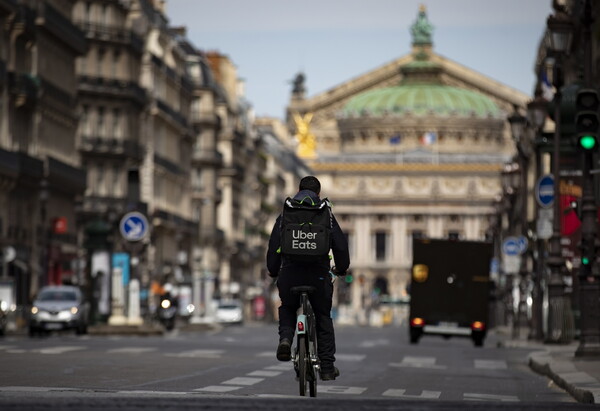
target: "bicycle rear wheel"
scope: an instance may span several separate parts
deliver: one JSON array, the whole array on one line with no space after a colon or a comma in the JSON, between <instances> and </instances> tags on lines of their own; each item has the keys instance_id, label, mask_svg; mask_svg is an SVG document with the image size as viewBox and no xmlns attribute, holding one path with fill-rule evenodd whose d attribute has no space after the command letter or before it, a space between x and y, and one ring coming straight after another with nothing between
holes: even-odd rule
<instances>
[{"instance_id":1,"label":"bicycle rear wheel","mask_svg":"<svg viewBox=\"0 0 600 411\"><path fill-rule=\"evenodd\" d=\"M299 392L301 396L306 396L307 374L307 367L309 359L307 351L306 336L304 335L298 335L297 341L298 359L298 368Z\"/></svg>"},{"instance_id":2,"label":"bicycle rear wheel","mask_svg":"<svg viewBox=\"0 0 600 411\"><path fill-rule=\"evenodd\" d=\"M316 334L315 319L313 314L310 322L311 326L309 332L310 338L308 342L309 348L309 357L308 359L310 368L309 369L309 387L310 397L317 397L317 390L318 370L317 364L313 363L313 358L317 358L317 345Z\"/></svg>"}]
</instances>

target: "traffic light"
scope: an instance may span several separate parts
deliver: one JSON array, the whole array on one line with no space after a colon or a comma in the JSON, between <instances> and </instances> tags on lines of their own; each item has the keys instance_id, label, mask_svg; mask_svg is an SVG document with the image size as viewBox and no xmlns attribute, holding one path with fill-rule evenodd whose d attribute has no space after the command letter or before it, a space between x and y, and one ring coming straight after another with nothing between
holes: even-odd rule
<instances>
[{"instance_id":1,"label":"traffic light","mask_svg":"<svg viewBox=\"0 0 600 411\"><path fill-rule=\"evenodd\" d=\"M598 95L598 91L594 89L585 88L577 91L576 102L576 114L575 118L576 132L576 143L578 148L588 152L596 150L598 146L598 134L600 123L600 116L598 112L600 105L600 99Z\"/></svg>"}]
</instances>

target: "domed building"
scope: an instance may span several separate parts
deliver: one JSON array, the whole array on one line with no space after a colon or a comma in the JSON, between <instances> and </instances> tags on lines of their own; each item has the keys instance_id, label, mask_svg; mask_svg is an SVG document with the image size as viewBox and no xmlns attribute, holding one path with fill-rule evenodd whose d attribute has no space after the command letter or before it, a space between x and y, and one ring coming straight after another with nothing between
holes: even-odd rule
<instances>
[{"instance_id":1,"label":"domed building","mask_svg":"<svg viewBox=\"0 0 600 411\"><path fill-rule=\"evenodd\" d=\"M312 97L306 97L303 74L297 76L288 109L288 125L299 141L298 154L306 160L323 185L322 193L333 201L335 214L349 240L354 281L352 285L352 304L357 307L364 303L364 296L387 283L388 293L394 297L404 296L410 277L413 237L485 240L494 210L494 199L501 193L500 172L515 151L507 119L515 106L523 111L529 96L433 52L432 29L423 6L411 28L413 49L410 53L360 76L351 79Z\"/></svg>"}]
</instances>

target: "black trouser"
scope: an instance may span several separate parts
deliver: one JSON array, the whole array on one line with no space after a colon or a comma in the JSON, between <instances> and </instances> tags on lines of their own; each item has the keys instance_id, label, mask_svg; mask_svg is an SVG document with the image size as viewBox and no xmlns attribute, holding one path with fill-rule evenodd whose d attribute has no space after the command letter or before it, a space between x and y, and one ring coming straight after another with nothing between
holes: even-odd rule
<instances>
[{"instance_id":1,"label":"black trouser","mask_svg":"<svg viewBox=\"0 0 600 411\"><path fill-rule=\"evenodd\" d=\"M323 372L333 371L332 367L335 360L335 338L333 324L330 314L332 306L333 286L328 270L310 268L306 267L284 267L279 276L277 284L281 301L279 309L279 335L280 339L286 338L292 341L295 334L297 311L300 306L300 295L290 293L291 287L306 285L315 287L315 291L308 296L316 318L317 344L318 354Z\"/></svg>"}]
</instances>

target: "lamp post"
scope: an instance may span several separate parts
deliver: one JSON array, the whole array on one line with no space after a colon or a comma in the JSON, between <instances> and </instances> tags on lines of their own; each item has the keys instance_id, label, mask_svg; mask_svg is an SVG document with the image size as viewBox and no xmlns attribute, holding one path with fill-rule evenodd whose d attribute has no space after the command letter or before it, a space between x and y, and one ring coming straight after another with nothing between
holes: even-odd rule
<instances>
[{"instance_id":1,"label":"lamp post","mask_svg":"<svg viewBox=\"0 0 600 411\"><path fill-rule=\"evenodd\" d=\"M575 356L600 356L600 311L599 294L600 288L596 260L596 253L598 246L596 237L597 211L594 195L593 182L593 177L590 171L593 163L593 150L582 150L582 167L583 189L581 213L582 219L582 238L581 242L582 258L579 275L580 326L581 334ZM582 17L584 57L584 83L586 88L578 95L577 103L584 99L582 106L590 105L590 110L595 111L590 118L586 113L582 112L583 126L590 125L597 130L585 135L595 139L598 131L597 115L598 92L588 88L592 86L591 77L592 58L591 45L591 27L592 21L590 0L586 0ZM579 122L579 113L575 121L579 128ZM594 150L597 142L592 146Z\"/></svg>"},{"instance_id":2,"label":"lamp post","mask_svg":"<svg viewBox=\"0 0 600 411\"><path fill-rule=\"evenodd\" d=\"M500 227L501 231L500 235L504 238L512 236L514 232L514 223L516 211L514 208L516 192L520 178L519 177L519 164L514 162L507 162L504 165L501 175L503 191L502 200L502 210L506 215L506 225L503 220ZM516 329L515 324L513 293L514 285L514 276L518 271L518 267L515 267L513 256L503 255L503 263L505 278L505 300L507 308L507 324L513 325L513 333Z\"/></svg>"},{"instance_id":3,"label":"lamp post","mask_svg":"<svg viewBox=\"0 0 600 411\"><path fill-rule=\"evenodd\" d=\"M40 252L40 262L41 272L38 273L37 284L38 289L45 285L47 281L47 277L49 249L47 218L47 207L49 196L48 181L44 178L40 181L39 192L40 218L41 231Z\"/></svg>"},{"instance_id":4,"label":"lamp post","mask_svg":"<svg viewBox=\"0 0 600 411\"><path fill-rule=\"evenodd\" d=\"M532 326L530 335L530 339L539 340L543 340L543 295L542 280L544 276L545 259L544 240L540 237L541 233L536 233L536 258L534 258L535 268L533 275L532 306ZM542 97L542 90L539 81L536 87L534 99L527 104L527 114L528 122L533 128L535 137L535 141L543 130L545 124L547 113L546 108L547 104L546 100ZM536 169L535 176L535 181L538 181L542 173L542 168L540 151L536 146L535 153L535 165ZM539 206L536 209L536 219L540 219Z\"/></svg>"},{"instance_id":5,"label":"lamp post","mask_svg":"<svg viewBox=\"0 0 600 411\"><path fill-rule=\"evenodd\" d=\"M548 65L553 84L556 90L554 97L554 119L555 125L553 146L552 171L554 178L553 230L550 240L550 250L547 262L550 270L550 277L548 287L549 306L548 319L548 332L545 341L555 343L568 341L565 324L563 320L564 313L567 308L564 295L563 273L565 266L561 248L561 223L560 200L560 158L561 96L561 89L563 85L561 61L563 55L569 51L572 34L572 23L563 6L558 4L555 0L553 4L555 11L554 15L550 15L547 20L547 26L550 34L549 39L549 48L555 58L554 62Z\"/></svg>"},{"instance_id":6,"label":"lamp post","mask_svg":"<svg viewBox=\"0 0 600 411\"><path fill-rule=\"evenodd\" d=\"M507 118L510 124L512 136L517 148L519 171L519 193L520 201L519 217L520 234L523 238L527 238L527 208L528 180L527 175L530 147L526 138L526 118L520 114L518 106L513 106L513 113ZM514 324L513 335L517 335L523 325L527 323L527 302L526 295L527 287L528 265L527 259L528 255L528 251L527 250L520 256L519 273L519 298L517 308L517 316Z\"/></svg>"}]
</instances>

